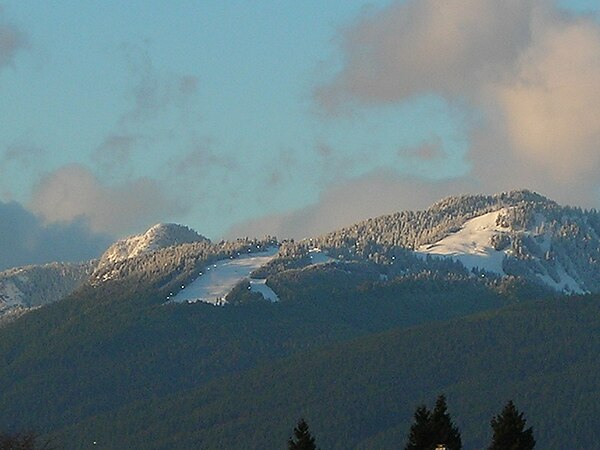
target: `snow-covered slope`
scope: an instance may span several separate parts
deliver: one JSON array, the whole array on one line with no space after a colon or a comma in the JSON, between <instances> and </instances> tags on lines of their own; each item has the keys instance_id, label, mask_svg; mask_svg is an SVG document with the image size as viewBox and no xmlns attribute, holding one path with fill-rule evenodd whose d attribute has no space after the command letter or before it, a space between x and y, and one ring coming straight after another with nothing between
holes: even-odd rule
<instances>
[{"instance_id":1,"label":"snow-covered slope","mask_svg":"<svg viewBox=\"0 0 600 450\"><path fill-rule=\"evenodd\" d=\"M203 241L207 241L207 239L188 227L172 223L168 224L156 224L143 234L135 235L118 241L109 247L100 259L99 268L109 264L131 258L163 248L179 244Z\"/></svg>"},{"instance_id":2,"label":"snow-covered slope","mask_svg":"<svg viewBox=\"0 0 600 450\"><path fill-rule=\"evenodd\" d=\"M272 302L277 302L280 300L278 295L266 284L266 279L259 279L249 278L250 287L250 291L261 294L263 297L265 299Z\"/></svg>"},{"instance_id":3,"label":"snow-covered slope","mask_svg":"<svg viewBox=\"0 0 600 450\"><path fill-rule=\"evenodd\" d=\"M271 248L264 252L254 253L216 262L207 268L204 272L200 272L195 280L187 286L182 286L182 290L166 299L176 303L201 301L217 305L225 304L225 298L235 285L244 279L249 277L252 272L272 260L279 249ZM265 280L251 280L250 288L260 293L267 299L273 301L279 300L277 296L264 282Z\"/></svg>"},{"instance_id":4,"label":"snow-covered slope","mask_svg":"<svg viewBox=\"0 0 600 450\"><path fill-rule=\"evenodd\" d=\"M464 195L446 198L421 211L405 211L369 219L310 240L311 244L341 259L362 261L367 260L378 265L380 271L390 278L431 270L456 271L455 261L470 270L475 268L500 276L509 275L551 287L556 290L571 293L600 292L600 212L561 205L535 192L520 190L491 195ZM302 255L306 253L306 244L299 242L284 249L285 255ZM434 260L423 258L424 254L435 256Z\"/></svg>"},{"instance_id":5,"label":"snow-covered slope","mask_svg":"<svg viewBox=\"0 0 600 450\"><path fill-rule=\"evenodd\" d=\"M309 254L310 265L327 264L336 261L335 259L331 257L325 252L324 253L320 248L310 248L308 255Z\"/></svg>"},{"instance_id":6,"label":"snow-covered slope","mask_svg":"<svg viewBox=\"0 0 600 450\"><path fill-rule=\"evenodd\" d=\"M459 261L469 269L476 268L505 276L502 266L502 262L509 249L497 250L492 243L496 237L511 230L498 225L498 217L507 211L504 209L499 211L488 213L467 221L459 230L432 244L424 245L419 248L416 253L451 257Z\"/></svg>"},{"instance_id":7,"label":"snow-covered slope","mask_svg":"<svg viewBox=\"0 0 600 450\"><path fill-rule=\"evenodd\" d=\"M469 220L457 231L432 244L422 245L417 250L417 254L449 257L462 263L467 269L484 271L503 276L509 275L506 262L508 258L515 256L515 249L509 245L515 239L527 239L536 243L538 247L545 255L549 254L551 247L551 237L539 231L546 218L539 215L537 219L538 223L534 230L528 229L516 230L509 225L509 221L505 220L511 213L511 208L503 208L498 211L487 213ZM533 255L529 255L529 266L535 266L534 276L541 282L556 290L574 293L583 293L587 290L565 270L560 261L552 261L552 270L548 270L548 261Z\"/></svg>"},{"instance_id":8,"label":"snow-covered slope","mask_svg":"<svg viewBox=\"0 0 600 450\"><path fill-rule=\"evenodd\" d=\"M8 314L16 310L24 310L28 308L37 307L59 300L67 295L86 281L95 266L95 261L77 264L73 263L52 263L43 265L29 266L11 269L0 273L0 315Z\"/></svg>"}]
</instances>

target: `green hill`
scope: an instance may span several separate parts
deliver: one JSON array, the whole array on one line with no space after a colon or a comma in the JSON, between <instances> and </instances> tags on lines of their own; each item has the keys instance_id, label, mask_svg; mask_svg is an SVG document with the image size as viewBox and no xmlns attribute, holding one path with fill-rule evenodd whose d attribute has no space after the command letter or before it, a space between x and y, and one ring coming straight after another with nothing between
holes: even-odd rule
<instances>
[{"instance_id":1,"label":"green hill","mask_svg":"<svg viewBox=\"0 0 600 450\"><path fill-rule=\"evenodd\" d=\"M66 428L53 436L68 443L68 448L87 448L94 439L104 448L251 449L284 448L285 441L299 417L305 416L322 449L366 449L401 448L406 437L415 407L424 402L431 403L440 392L446 393L451 414L461 429L465 449L482 448L490 437L489 420L509 399L513 399L532 425L539 448L557 449L574 448L596 448L600 437L600 417L598 413L600 354L600 297L566 298L518 305L480 315L407 329L399 329L304 353L246 372L214 380L206 385L168 397L132 403L119 411L90 418Z\"/></svg>"},{"instance_id":2,"label":"green hill","mask_svg":"<svg viewBox=\"0 0 600 450\"><path fill-rule=\"evenodd\" d=\"M137 277L124 278L96 287L88 286L65 300L29 313L0 330L0 422L5 429L19 430L26 429L50 432L99 414L109 413L128 404L150 398L160 398L203 385L300 352L394 328L443 320L501 306L514 300L515 289L504 290L465 278L435 276L401 279L385 283L373 282L368 277L348 276L348 268L324 268L290 272L289 277L279 277L278 282L282 290L282 302L275 304L263 301L244 300L225 307L214 307L204 303L164 305L164 295L154 285L141 283Z\"/></svg>"}]
</instances>

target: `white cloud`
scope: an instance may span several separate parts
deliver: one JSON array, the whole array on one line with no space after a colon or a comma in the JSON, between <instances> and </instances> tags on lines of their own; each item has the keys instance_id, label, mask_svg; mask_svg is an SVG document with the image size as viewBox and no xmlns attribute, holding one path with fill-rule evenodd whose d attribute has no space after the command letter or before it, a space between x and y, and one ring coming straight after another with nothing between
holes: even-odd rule
<instances>
[{"instance_id":1,"label":"white cloud","mask_svg":"<svg viewBox=\"0 0 600 450\"><path fill-rule=\"evenodd\" d=\"M502 190L528 187L555 195L557 200L597 206L600 168L600 24L588 16L563 12L550 0L407 0L394 2L373 14L362 16L342 33L342 67L329 82L316 88L317 101L327 110L334 113L342 108L358 108L403 102L420 95L437 95L468 108L480 119L471 123L471 144L468 156L474 168L471 174L485 189Z\"/></svg>"},{"instance_id":2,"label":"white cloud","mask_svg":"<svg viewBox=\"0 0 600 450\"><path fill-rule=\"evenodd\" d=\"M183 207L175 200L169 198L157 181L146 178L140 178L115 185L105 185L84 166L74 164L62 167L44 177L34 189L31 205L32 209L48 222L70 222L79 218L85 219L94 232L104 232L120 235L144 229L155 222L170 220L173 215L183 212Z\"/></svg>"},{"instance_id":3,"label":"white cloud","mask_svg":"<svg viewBox=\"0 0 600 450\"><path fill-rule=\"evenodd\" d=\"M342 36L343 68L332 81L316 90L318 98L325 107L335 107L347 101L357 100L366 103L384 103L405 100L412 96L432 92L447 96L470 96L475 85L487 80L501 78L510 73L521 50L529 44L531 19L534 1L530 0L411 0L394 3L374 14L362 16L351 26L344 30Z\"/></svg>"},{"instance_id":4,"label":"white cloud","mask_svg":"<svg viewBox=\"0 0 600 450\"><path fill-rule=\"evenodd\" d=\"M534 28L534 43L520 56L518 76L514 82L492 86L488 94L498 105L503 114L506 124L506 133L513 150L521 160L549 173L554 179L567 182L577 178L600 173L600 28L597 23L582 19L564 21L552 20Z\"/></svg>"}]
</instances>

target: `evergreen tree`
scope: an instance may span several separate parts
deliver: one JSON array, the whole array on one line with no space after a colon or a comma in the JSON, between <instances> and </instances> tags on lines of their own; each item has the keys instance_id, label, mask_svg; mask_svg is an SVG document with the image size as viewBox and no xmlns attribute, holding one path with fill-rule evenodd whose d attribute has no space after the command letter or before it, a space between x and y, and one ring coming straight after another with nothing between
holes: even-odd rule
<instances>
[{"instance_id":1,"label":"evergreen tree","mask_svg":"<svg viewBox=\"0 0 600 450\"><path fill-rule=\"evenodd\" d=\"M293 432L295 436L288 438L288 450L317 450L315 443L315 438L311 436L308 425L304 419L300 419L298 423Z\"/></svg>"},{"instance_id":2,"label":"evergreen tree","mask_svg":"<svg viewBox=\"0 0 600 450\"><path fill-rule=\"evenodd\" d=\"M523 413L519 413L511 399L506 405L500 415L494 417L491 421L491 426L493 430L493 436L491 445L489 446L489 450L530 450L534 448L535 442L533 435L532 427L525 429L526 421L523 416Z\"/></svg>"},{"instance_id":3,"label":"evergreen tree","mask_svg":"<svg viewBox=\"0 0 600 450\"><path fill-rule=\"evenodd\" d=\"M446 400L444 395L440 395L437 400L435 407L431 416L432 428L436 440L435 444L442 444L449 450L460 450L462 447L461 435L457 427L453 423L447 410Z\"/></svg>"},{"instance_id":4,"label":"evergreen tree","mask_svg":"<svg viewBox=\"0 0 600 450\"><path fill-rule=\"evenodd\" d=\"M404 450L435 450L438 445L442 445L449 450L461 450L462 444L460 433L458 429L453 423L447 411L447 407L446 400L444 395L440 395L437 400L433 412L431 412L423 405L417 408L414 415L415 420L410 430L407 444Z\"/></svg>"},{"instance_id":5,"label":"evergreen tree","mask_svg":"<svg viewBox=\"0 0 600 450\"><path fill-rule=\"evenodd\" d=\"M427 409L425 405L421 405L416 410L414 414L414 422L410 429L408 443L405 448L405 450L417 450L431 448L436 443L433 443L433 435L431 427L431 412Z\"/></svg>"}]
</instances>

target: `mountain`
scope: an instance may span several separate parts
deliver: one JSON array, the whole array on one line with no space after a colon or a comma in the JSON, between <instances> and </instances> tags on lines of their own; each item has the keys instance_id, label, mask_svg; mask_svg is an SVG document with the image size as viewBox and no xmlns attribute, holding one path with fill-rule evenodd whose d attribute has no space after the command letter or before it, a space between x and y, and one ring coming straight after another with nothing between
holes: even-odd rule
<instances>
[{"instance_id":1,"label":"mountain","mask_svg":"<svg viewBox=\"0 0 600 450\"><path fill-rule=\"evenodd\" d=\"M100 263L93 263L89 276L61 300L29 312L0 328L0 421L8 430L32 429L64 440L66 448L86 448L92 435L106 443L103 448L119 448L119 439L129 448L224 448L250 435L249 448L271 447L299 417L315 411L316 429L331 448L390 448L389 442L401 443L414 403L428 401L442 391L461 394L458 406L474 444L482 441L492 408L500 408L505 400L491 396L491 388L508 396L514 392L527 399L538 422L558 427L554 391L561 385L571 411L579 406L592 418L595 406L584 401L595 396L597 386L579 374L596 373L594 319L598 297L590 293L578 298L574 292L598 292L600 284L598 267L600 220L597 212L562 206L528 190L492 195L459 196L445 199L422 211L403 212L372 219L320 236L298 242L248 238L214 243L181 226L162 226L114 245ZM578 427L569 429L592 447L589 434ZM554 436L543 441L558 448L570 447ZM129 441L120 427L134 427ZM326 434L322 425L340 430ZM403 405L395 409L385 401ZM478 412L477 421L467 411Z\"/></svg>"},{"instance_id":2,"label":"mountain","mask_svg":"<svg viewBox=\"0 0 600 450\"><path fill-rule=\"evenodd\" d=\"M0 423L12 429L34 428L40 432L49 433L153 397L162 398L267 364L297 353L395 328L446 320L507 305L521 297L522 286L485 284L471 278L440 274L426 277L407 277L381 282L375 267L366 263L316 264L279 273L273 281L280 300L273 303L241 286L228 296L229 301L220 307L201 302L168 303L167 296L219 261L271 247L273 241L241 241L215 244L198 242L165 248L152 253L115 263L119 275L100 284L87 282L63 300L32 311L0 329Z\"/></svg>"},{"instance_id":3,"label":"mountain","mask_svg":"<svg viewBox=\"0 0 600 450\"><path fill-rule=\"evenodd\" d=\"M167 224L160 223L153 226L144 233L132 236L118 241L109 247L101 257L98 264L98 268L151 252L164 248L179 244L208 241L208 239L186 226L171 223Z\"/></svg>"},{"instance_id":4,"label":"mountain","mask_svg":"<svg viewBox=\"0 0 600 450\"><path fill-rule=\"evenodd\" d=\"M116 242L107 249L100 259L81 263L55 263L14 268L0 273L0 324L4 323L17 317L31 309L52 303L61 299L73 292L91 279L97 279L101 273L105 280L109 278L111 269L128 259L144 256L165 248L186 243L199 242L209 242L206 238L187 227L175 224L157 224L144 233L132 236Z\"/></svg>"},{"instance_id":5,"label":"mountain","mask_svg":"<svg viewBox=\"0 0 600 450\"><path fill-rule=\"evenodd\" d=\"M369 260L381 265L396 266L398 270L391 270L392 275L421 266L417 258L429 260L433 257L457 261L472 273L490 277L516 276L568 293L600 292L600 214L596 211L562 206L536 193L524 190L492 195L467 195L447 198L422 211L406 211L367 220L308 241L309 246L316 246L327 252L340 258ZM307 244L302 242L289 252L301 255Z\"/></svg>"},{"instance_id":6,"label":"mountain","mask_svg":"<svg viewBox=\"0 0 600 450\"><path fill-rule=\"evenodd\" d=\"M306 418L320 448L333 450L403 448L417 406L424 403L431 404L440 393L447 394L450 413L460 428L465 449L486 449L491 437L489 422L511 398L525 414L539 447L552 449L597 448L600 426L597 399L600 392L599 359L600 296L591 296L522 303L495 311L440 323L409 328L400 328L305 352L235 375L227 376L164 398L148 398L118 410L78 422L53 435L59 442L69 442L72 448L85 448L91 437L105 448L183 449L190 448L217 449L251 449L282 448L300 416Z\"/></svg>"},{"instance_id":7,"label":"mountain","mask_svg":"<svg viewBox=\"0 0 600 450\"><path fill-rule=\"evenodd\" d=\"M558 292L573 293L600 292L600 216L596 211L562 206L536 193L524 190L491 195L466 195L447 198L422 211L406 211L370 219L325 235L297 242L272 242L280 250L264 267L253 267L248 287L250 291L273 301L280 295L273 288L281 274L289 270L299 270L317 264L367 263L373 279L390 280L400 276L417 276L426 272L444 273L451 272L461 276L479 277L483 283L493 283L505 278L518 278ZM0 276L0 314L19 311L32 306L49 303L62 298L86 281L98 285L110 280L128 275L134 265L143 266L147 276L160 269L153 266L157 250L188 243L209 243L208 239L187 227L175 224L157 224L144 233L121 240L110 246L98 261L83 265L71 265L71 271L64 270L64 282L57 283L51 265L36 268L36 287L22 290L22 268ZM202 285L201 292L213 292L218 285L220 294L205 301L223 304L229 291L249 277L247 273L219 278L214 270L211 277L187 274L187 292L178 294L181 288L177 287L166 297L191 301L206 295L193 293L190 284ZM34 291L43 293L44 300L31 295ZM193 247L182 247L180 251L195 251ZM46 284L42 275L46 270L48 275ZM89 264L94 268L89 275ZM209 285L208 277L215 280Z\"/></svg>"},{"instance_id":8,"label":"mountain","mask_svg":"<svg viewBox=\"0 0 600 450\"><path fill-rule=\"evenodd\" d=\"M60 300L83 284L91 274L95 266L95 262L77 263L53 263L36 266L28 266L11 269L0 273L0 318L6 319L20 315L29 309L39 307Z\"/></svg>"}]
</instances>

